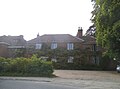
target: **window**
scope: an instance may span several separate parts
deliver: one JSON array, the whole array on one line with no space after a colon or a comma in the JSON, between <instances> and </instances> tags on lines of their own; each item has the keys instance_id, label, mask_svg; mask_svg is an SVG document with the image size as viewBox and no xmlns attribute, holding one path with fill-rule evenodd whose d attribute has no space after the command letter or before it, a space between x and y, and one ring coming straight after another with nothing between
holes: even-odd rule
<instances>
[{"instance_id":1,"label":"window","mask_svg":"<svg viewBox=\"0 0 120 89\"><path fill-rule=\"evenodd\" d=\"M99 65L100 63L98 55L96 58L96 64Z\"/></svg>"},{"instance_id":2,"label":"window","mask_svg":"<svg viewBox=\"0 0 120 89\"><path fill-rule=\"evenodd\" d=\"M92 64L95 64L96 60L96 56L93 56L92 59Z\"/></svg>"},{"instance_id":3,"label":"window","mask_svg":"<svg viewBox=\"0 0 120 89\"><path fill-rule=\"evenodd\" d=\"M57 47L57 43L52 43L51 45L51 49L56 49Z\"/></svg>"},{"instance_id":4,"label":"window","mask_svg":"<svg viewBox=\"0 0 120 89\"><path fill-rule=\"evenodd\" d=\"M74 44L72 43L68 43L67 46L67 50L73 50L74 46Z\"/></svg>"},{"instance_id":5,"label":"window","mask_svg":"<svg viewBox=\"0 0 120 89\"><path fill-rule=\"evenodd\" d=\"M52 61L53 62L57 62L57 59L56 58L52 58L51 62Z\"/></svg>"},{"instance_id":6,"label":"window","mask_svg":"<svg viewBox=\"0 0 120 89\"><path fill-rule=\"evenodd\" d=\"M47 61L48 59L48 57L42 56L39 58L43 60L43 61Z\"/></svg>"},{"instance_id":7,"label":"window","mask_svg":"<svg viewBox=\"0 0 120 89\"><path fill-rule=\"evenodd\" d=\"M99 57L97 56L93 56L93 60L92 63L95 64L99 65Z\"/></svg>"},{"instance_id":8,"label":"window","mask_svg":"<svg viewBox=\"0 0 120 89\"><path fill-rule=\"evenodd\" d=\"M36 49L41 49L42 48L42 44L36 44Z\"/></svg>"},{"instance_id":9,"label":"window","mask_svg":"<svg viewBox=\"0 0 120 89\"><path fill-rule=\"evenodd\" d=\"M69 57L68 59L68 63L73 63L73 61L74 57Z\"/></svg>"},{"instance_id":10,"label":"window","mask_svg":"<svg viewBox=\"0 0 120 89\"><path fill-rule=\"evenodd\" d=\"M93 44L92 47L92 51L98 51L97 45L95 44Z\"/></svg>"},{"instance_id":11,"label":"window","mask_svg":"<svg viewBox=\"0 0 120 89\"><path fill-rule=\"evenodd\" d=\"M14 39L13 42L14 46L15 45L20 41L18 39Z\"/></svg>"}]
</instances>

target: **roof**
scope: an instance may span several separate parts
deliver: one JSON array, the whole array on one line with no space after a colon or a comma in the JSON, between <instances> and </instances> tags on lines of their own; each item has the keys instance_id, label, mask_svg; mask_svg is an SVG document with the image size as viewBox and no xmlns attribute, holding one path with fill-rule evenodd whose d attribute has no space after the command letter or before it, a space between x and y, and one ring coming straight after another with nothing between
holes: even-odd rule
<instances>
[{"instance_id":1,"label":"roof","mask_svg":"<svg viewBox=\"0 0 120 89\"><path fill-rule=\"evenodd\" d=\"M18 48L25 48L25 46L8 46L9 49Z\"/></svg>"},{"instance_id":2,"label":"roof","mask_svg":"<svg viewBox=\"0 0 120 89\"><path fill-rule=\"evenodd\" d=\"M29 41L27 42L30 43L46 43L55 42L59 43L66 42L83 42L83 40L81 39L68 34L44 34L46 35L39 36L36 38Z\"/></svg>"},{"instance_id":3,"label":"roof","mask_svg":"<svg viewBox=\"0 0 120 89\"><path fill-rule=\"evenodd\" d=\"M91 36L81 36L83 37L79 37L84 40L84 44L96 44L96 40L95 37Z\"/></svg>"},{"instance_id":4,"label":"roof","mask_svg":"<svg viewBox=\"0 0 120 89\"><path fill-rule=\"evenodd\" d=\"M5 42L0 42L1 45L11 45Z\"/></svg>"},{"instance_id":5,"label":"roof","mask_svg":"<svg viewBox=\"0 0 120 89\"><path fill-rule=\"evenodd\" d=\"M19 45L17 46L25 45L26 41L24 39L22 35L18 36L0 36L0 42L2 42L6 43L10 45Z\"/></svg>"}]
</instances>

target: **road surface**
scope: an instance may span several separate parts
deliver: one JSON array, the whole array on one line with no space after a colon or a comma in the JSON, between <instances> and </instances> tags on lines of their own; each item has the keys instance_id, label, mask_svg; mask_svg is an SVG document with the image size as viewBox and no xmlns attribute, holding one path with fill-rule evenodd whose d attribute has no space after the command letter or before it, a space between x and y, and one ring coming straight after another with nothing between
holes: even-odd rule
<instances>
[{"instance_id":1,"label":"road surface","mask_svg":"<svg viewBox=\"0 0 120 89\"><path fill-rule=\"evenodd\" d=\"M32 81L18 80L0 80L0 89L79 89L81 88L76 88L71 86L63 85L56 84L52 84L48 82L42 82L36 81Z\"/></svg>"},{"instance_id":2,"label":"road surface","mask_svg":"<svg viewBox=\"0 0 120 89\"><path fill-rule=\"evenodd\" d=\"M115 71L90 71L74 70L56 70L55 69L54 74L59 77L52 78L36 77L2 77L1 75L0 80L0 89L120 89L120 73L118 73Z\"/></svg>"}]
</instances>

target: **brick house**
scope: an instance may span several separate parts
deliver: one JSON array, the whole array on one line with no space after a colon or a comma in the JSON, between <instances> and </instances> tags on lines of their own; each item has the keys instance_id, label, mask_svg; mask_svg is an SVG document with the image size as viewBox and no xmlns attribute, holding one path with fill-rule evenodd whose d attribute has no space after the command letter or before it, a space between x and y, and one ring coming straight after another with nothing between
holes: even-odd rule
<instances>
[{"instance_id":1,"label":"brick house","mask_svg":"<svg viewBox=\"0 0 120 89\"><path fill-rule=\"evenodd\" d=\"M3 48L0 48L1 51L5 50L7 51L2 54L7 54L3 57L17 57L18 56L19 58L20 55L23 56L23 51L25 50L25 46L26 42L23 37L22 35L18 36L0 36L0 42L2 43L1 47ZM4 49L3 46L3 42L4 44ZM0 56L2 56L1 54Z\"/></svg>"},{"instance_id":2,"label":"brick house","mask_svg":"<svg viewBox=\"0 0 120 89\"><path fill-rule=\"evenodd\" d=\"M82 35L82 30L83 32L82 28L78 28L78 32L76 36L79 38L83 39L85 41L82 43L82 47L84 48L81 48L87 52L86 58L87 56L88 65L90 63L91 64L95 64L99 65L100 60L102 56L102 51L103 51L101 47L102 46L100 46L96 44L96 40L95 37L87 35L85 36Z\"/></svg>"},{"instance_id":3,"label":"brick house","mask_svg":"<svg viewBox=\"0 0 120 89\"><path fill-rule=\"evenodd\" d=\"M31 55L35 53L39 53L37 54L43 57L44 55L44 58L49 58L53 61L58 62L60 61L70 63L74 63L75 61L81 63L85 60L86 64L94 64L99 65L99 61L101 57L101 49L100 47L96 45L96 41L94 37L90 36L83 36L82 33L83 35L82 30L83 32L82 28L78 28L78 31L76 36L74 36L67 34L46 34L41 36L37 35L37 37L27 42L26 49L27 47L27 55ZM44 51L45 53L42 52ZM50 54L52 55L47 55ZM64 59L63 57L64 55ZM46 56L48 57L45 57Z\"/></svg>"},{"instance_id":4,"label":"brick house","mask_svg":"<svg viewBox=\"0 0 120 89\"><path fill-rule=\"evenodd\" d=\"M38 56L46 60L50 60L51 58L51 61L64 63L72 63L76 62L77 63L82 64L82 63L87 65L88 64L94 64L99 65L99 61L101 58L102 52L101 47L97 46L96 44L96 40L94 37L90 36L83 36L82 28L78 28L78 31L76 36L73 36L69 34L46 34L41 36L37 35L37 37L31 40L27 41L25 41L22 35L18 36L0 36L0 56L5 57L29 57L33 55L34 54L38 54Z\"/></svg>"},{"instance_id":5,"label":"brick house","mask_svg":"<svg viewBox=\"0 0 120 89\"><path fill-rule=\"evenodd\" d=\"M54 61L59 61L57 60L58 56L59 53L59 57L61 60L60 55L61 57L63 56L62 52L65 51L70 52L68 51L73 51L73 50L81 48L83 40L77 37L71 36L73 35L65 34L48 34L40 36L38 34L37 38L31 40L27 42L27 51L28 49L27 53L30 54L32 54L37 52L44 51L48 52L49 50L49 54L52 54L48 56L50 57L48 58L50 58ZM72 62L73 61L73 57L67 54L69 56L67 56L69 60L68 61L68 62ZM45 56L47 55L48 57L47 53L40 56Z\"/></svg>"}]
</instances>

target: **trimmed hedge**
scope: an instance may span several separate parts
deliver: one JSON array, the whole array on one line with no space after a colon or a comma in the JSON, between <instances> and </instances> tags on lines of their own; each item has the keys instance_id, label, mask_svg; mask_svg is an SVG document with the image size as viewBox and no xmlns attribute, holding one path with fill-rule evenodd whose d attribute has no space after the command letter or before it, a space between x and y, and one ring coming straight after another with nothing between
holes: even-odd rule
<instances>
[{"instance_id":1,"label":"trimmed hedge","mask_svg":"<svg viewBox=\"0 0 120 89\"><path fill-rule=\"evenodd\" d=\"M92 64L90 66L89 64L83 65L75 63L54 63L53 61L53 65L55 69L59 69L68 70L102 70L100 66Z\"/></svg>"},{"instance_id":2,"label":"trimmed hedge","mask_svg":"<svg viewBox=\"0 0 120 89\"><path fill-rule=\"evenodd\" d=\"M30 58L13 58L15 59L11 58L6 59L4 58L0 58L0 75L5 76L44 76L42 77L47 76L49 77L52 76L53 70L52 62L48 62L42 61L42 60L38 58L34 55L35 56L33 56Z\"/></svg>"}]
</instances>

